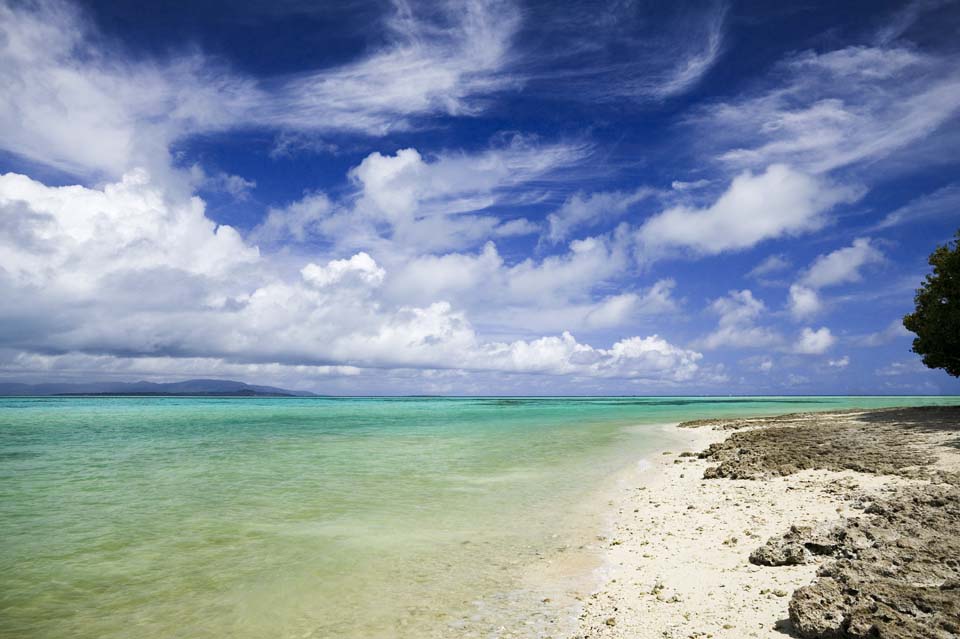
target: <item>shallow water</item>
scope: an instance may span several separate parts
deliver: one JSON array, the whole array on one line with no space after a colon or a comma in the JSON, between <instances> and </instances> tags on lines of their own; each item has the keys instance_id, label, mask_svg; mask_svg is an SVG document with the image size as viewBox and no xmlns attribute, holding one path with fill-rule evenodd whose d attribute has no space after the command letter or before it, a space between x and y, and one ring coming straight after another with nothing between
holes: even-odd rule
<instances>
[{"instance_id":1,"label":"shallow water","mask_svg":"<svg viewBox=\"0 0 960 639\"><path fill-rule=\"evenodd\" d=\"M613 472L670 443L669 435L653 425L703 417L769 414L835 408L960 403L960 398L788 397L780 398L351 398L347 399L77 398L0 398L0 637L237 637L370 637L537 636L556 634L565 617L563 592L579 587L590 565L590 548L581 548L600 529L591 498ZM552 585L529 578L546 564L577 568L554 571Z\"/></svg>"}]
</instances>

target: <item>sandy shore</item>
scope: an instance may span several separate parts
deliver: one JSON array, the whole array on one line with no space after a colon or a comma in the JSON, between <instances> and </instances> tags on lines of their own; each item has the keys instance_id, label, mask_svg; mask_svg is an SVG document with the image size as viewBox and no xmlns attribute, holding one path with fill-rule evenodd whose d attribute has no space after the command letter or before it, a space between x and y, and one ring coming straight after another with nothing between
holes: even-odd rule
<instances>
[{"instance_id":1,"label":"sandy shore","mask_svg":"<svg viewBox=\"0 0 960 639\"><path fill-rule=\"evenodd\" d=\"M832 530L840 524L857 527L874 516L865 505L899 497L904 490L937 490L956 498L960 460L960 415L957 409L905 410L815 414L748 420L704 421L675 428L682 445L623 475L611 498L615 515L607 545L600 589L585 599L577 637L641 638L752 637L820 636L789 621L789 608L796 607L801 616L814 600L814 617L822 612L813 597L833 594L836 605L858 606L859 589L845 586L842 574L833 581L818 576L840 558L856 568L858 558L876 566L890 558L870 558L889 546L898 552L904 541L893 539L887 544L867 543L851 550L840 541L812 554L800 543L795 560L773 562L796 564L771 566L751 564L750 555L770 538L774 555L782 550L782 537L795 524L811 525L811 531ZM954 637L952 616L960 607L960 590L942 591L941 584L960 572L957 562L937 556L932 561L953 565L915 565L932 583L920 585L915 574L909 585L946 600L933 604L935 617L919 620L937 627L919 636ZM855 626L873 623L868 613L838 613L856 621L840 637L872 632ZM938 533L949 544L959 542L960 528ZM887 589L898 572L895 565L888 575L873 579ZM957 504L947 499L948 516L957 516ZM832 533L845 540L854 538L840 528ZM712 446L709 458L695 456ZM831 591L838 584L853 591ZM884 630L882 621L873 631Z\"/></svg>"}]
</instances>

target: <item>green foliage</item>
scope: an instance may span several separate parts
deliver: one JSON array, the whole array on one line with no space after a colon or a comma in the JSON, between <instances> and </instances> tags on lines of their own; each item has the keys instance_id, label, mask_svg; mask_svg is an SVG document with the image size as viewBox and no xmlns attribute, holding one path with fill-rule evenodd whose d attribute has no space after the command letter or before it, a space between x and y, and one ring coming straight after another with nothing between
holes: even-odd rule
<instances>
[{"instance_id":1,"label":"green foliage","mask_svg":"<svg viewBox=\"0 0 960 639\"><path fill-rule=\"evenodd\" d=\"M960 230L952 243L937 248L930 256L928 260L933 269L916 293L915 300L916 311L904 317L903 323L906 328L917 335L913 342L912 351L922 356L924 364L931 368L944 368L951 376L960 377Z\"/></svg>"}]
</instances>

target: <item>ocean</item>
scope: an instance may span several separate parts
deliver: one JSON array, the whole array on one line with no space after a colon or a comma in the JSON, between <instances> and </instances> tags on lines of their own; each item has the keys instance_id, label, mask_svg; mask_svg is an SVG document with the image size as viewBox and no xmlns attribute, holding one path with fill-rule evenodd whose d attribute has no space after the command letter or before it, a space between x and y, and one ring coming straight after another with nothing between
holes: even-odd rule
<instances>
[{"instance_id":1,"label":"ocean","mask_svg":"<svg viewBox=\"0 0 960 639\"><path fill-rule=\"evenodd\" d=\"M960 403L958 397L554 398L65 398L0 398L0 638L298 638L559 637L575 619L577 598L588 594L602 545L604 490L617 472L674 443L666 424L703 417L740 416L861 407Z\"/></svg>"}]
</instances>

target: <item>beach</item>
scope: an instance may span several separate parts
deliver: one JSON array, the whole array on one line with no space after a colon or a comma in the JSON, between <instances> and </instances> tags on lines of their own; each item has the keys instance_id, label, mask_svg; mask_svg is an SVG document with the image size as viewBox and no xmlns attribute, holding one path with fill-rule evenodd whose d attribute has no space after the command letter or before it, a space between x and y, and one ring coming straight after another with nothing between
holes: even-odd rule
<instances>
[{"instance_id":1,"label":"beach","mask_svg":"<svg viewBox=\"0 0 960 639\"><path fill-rule=\"evenodd\" d=\"M765 418L700 420L673 427L682 444L620 476L610 496L612 516L599 589L584 600L577 637L641 638L758 637L956 637L960 631L960 590L957 586L960 509L960 410L953 408L920 408L800 414Z\"/></svg>"}]
</instances>

